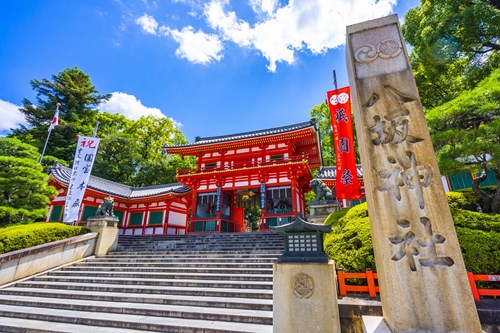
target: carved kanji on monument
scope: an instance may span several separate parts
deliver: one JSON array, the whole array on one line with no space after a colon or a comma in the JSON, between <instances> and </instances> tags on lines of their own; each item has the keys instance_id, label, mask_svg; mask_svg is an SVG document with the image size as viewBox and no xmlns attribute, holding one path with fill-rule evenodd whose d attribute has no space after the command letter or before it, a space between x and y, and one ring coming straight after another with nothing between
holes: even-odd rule
<instances>
[{"instance_id":1,"label":"carved kanji on monument","mask_svg":"<svg viewBox=\"0 0 500 333\"><path fill-rule=\"evenodd\" d=\"M347 56L350 83L353 99L359 148L364 174L364 182L369 211L373 242L384 317L393 332L481 332L452 219L442 185L441 178L402 36L396 15L347 27Z\"/></svg>"}]
</instances>

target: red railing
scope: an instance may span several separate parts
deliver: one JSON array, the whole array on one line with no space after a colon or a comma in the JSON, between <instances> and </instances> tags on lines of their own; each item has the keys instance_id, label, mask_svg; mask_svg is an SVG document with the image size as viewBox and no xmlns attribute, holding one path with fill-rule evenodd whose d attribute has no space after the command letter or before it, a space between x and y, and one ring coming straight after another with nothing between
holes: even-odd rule
<instances>
[{"instance_id":1,"label":"red railing","mask_svg":"<svg viewBox=\"0 0 500 333\"><path fill-rule=\"evenodd\" d=\"M379 292L379 288L376 284L376 279L378 279L377 273L375 273L368 268L365 273L346 273L340 267L337 271L337 277L340 296L347 296L347 292L364 293L368 293L370 297L376 297ZM487 296L496 297L500 296L500 289L479 289L477 286L476 281L496 282L500 282L500 275L473 274L472 272L467 272L469 282L475 302L480 301L480 296ZM347 284L347 279L362 279L366 280L367 285L351 285Z\"/></svg>"},{"instance_id":2,"label":"red railing","mask_svg":"<svg viewBox=\"0 0 500 333\"><path fill-rule=\"evenodd\" d=\"M480 301L480 296L493 296L497 297L500 296L500 289L478 289L477 286L476 281L496 282L500 282L500 275L473 274L472 272L467 272L468 277L472 292L474 300L476 301Z\"/></svg>"},{"instance_id":3,"label":"red railing","mask_svg":"<svg viewBox=\"0 0 500 333\"><path fill-rule=\"evenodd\" d=\"M179 176L199 173L216 171L229 170L233 170L252 167L260 166L273 165L286 164L288 163L308 161L307 156L295 156L290 158L276 159L272 159L268 161L259 161L255 160L241 161L234 161L230 162L227 166L222 165L219 167L207 167L203 168L199 171L196 169L181 169L177 170L177 175Z\"/></svg>"},{"instance_id":4,"label":"red railing","mask_svg":"<svg viewBox=\"0 0 500 333\"><path fill-rule=\"evenodd\" d=\"M347 273L343 271L340 267L337 271L337 277L339 288L339 292L340 296L347 296L347 292L368 293L370 297L376 297L377 292L379 292L379 287L375 283L375 279L378 279L377 274L372 271L371 269L367 269L365 273ZM348 285L346 282L347 279L367 279L367 285Z\"/></svg>"}]
</instances>

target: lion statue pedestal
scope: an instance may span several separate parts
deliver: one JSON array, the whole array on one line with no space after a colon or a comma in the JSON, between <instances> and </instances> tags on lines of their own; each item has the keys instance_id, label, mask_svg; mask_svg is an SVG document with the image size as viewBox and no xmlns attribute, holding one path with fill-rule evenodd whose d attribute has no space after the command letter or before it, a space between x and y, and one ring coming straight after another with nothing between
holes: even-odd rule
<instances>
[{"instance_id":1,"label":"lion statue pedestal","mask_svg":"<svg viewBox=\"0 0 500 333\"><path fill-rule=\"evenodd\" d=\"M309 219L315 223L323 223L326 219L331 213L339 210L342 208L340 204L337 200L334 193L322 180L318 179L313 179L310 184L316 196L316 200L310 203L310 212Z\"/></svg>"},{"instance_id":2,"label":"lion statue pedestal","mask_svg":"<svg viewBox=\"0 0 500 333\"><path fill-rule=\"evenodd\" d=\"M115 216L113 212L114 199L111 197L106 197L103 202L99 207L96 213L96 216L89 217L87 220L87 227L93 232L99 233L96 244L95 253L96 257L100 257L105 255L110 251L116 250L118 238L118 230L117 226L119 221L118 217Z\"/></svg>"}]
</instances>

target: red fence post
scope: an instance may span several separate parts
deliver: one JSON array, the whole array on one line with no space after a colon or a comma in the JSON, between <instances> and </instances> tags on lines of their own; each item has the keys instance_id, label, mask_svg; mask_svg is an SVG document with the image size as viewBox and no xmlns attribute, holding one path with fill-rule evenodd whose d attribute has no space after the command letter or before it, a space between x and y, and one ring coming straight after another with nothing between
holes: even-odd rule
<instances>
[{"instance_id":1,"label":"red fence post","mask_svg":"<svg viewBox=\"0 0 500 333\"><path fill-rule=\"evenodd\" d=\"M476 302L480 301L480 298L478 290L476 284L473 272L469 271L467 271L467 274L473 297Z\"/></svg>"},{"instance_id":2,"label":"red fence post","mask_svg":"<svg viewBox=\"0 0 500 333\"><path fill-rule=\"evenodd\" d=\"M338 268L337 271L337 278L339 286L339 292L340 296L346 296L347 294L345 283L345 277L344 272L342 268Z\"/></svg>"},{"instance_id":3,"label":"red fence post","mask_svg":"<svg viewBox=\"0 0 500 333\"><path fill-rule=\"evenodd\" d=\"M376 297L376 292L374 276L373 271L369 268L367 268L366 271L366 276L368 287L369 296L372 297Z\"/></svg>"}]
</instances>

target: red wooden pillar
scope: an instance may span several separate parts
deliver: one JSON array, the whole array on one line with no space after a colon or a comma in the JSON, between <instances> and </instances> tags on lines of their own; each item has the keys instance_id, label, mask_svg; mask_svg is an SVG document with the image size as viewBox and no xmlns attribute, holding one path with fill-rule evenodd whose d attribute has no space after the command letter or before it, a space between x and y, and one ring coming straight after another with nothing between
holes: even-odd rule
<instances>
[{"instance_id":1,"label":"red wooden pillar","mask_svg":"<svg viewBox=\"0 0 500 333\"><path fill-rule=\"evenodd\" d=\"M342 268L338 268L337 271L337 278L339 286L339 292L340 296L346 296L347 294L347 292L345 282L345 274Z\"/></svg>"},{"instance_id":2,"label":"red wooden pillar","mask_svg":"<svg viewBox=\"0 0 500 333\"><path fill-rule=\"evenodd\" d=\"M163 234L166 235L168 231L168 221L170 210L171 202L167 202L166 205L165 215L164 217Z\"/></svg>"},{"instance_id":3,"label":"red wooden pillar","mask_svg":"<svg viewBox=\"0 0 500 333\"><path fill-rule=\"evenodd\" d=\"M376 291L375 284L374 275L373 271L369 268L367 268L365 274L366 272L366 276L368 287L369 296L372 297L376 297Z\"/></svg>"}]
</instances>

